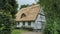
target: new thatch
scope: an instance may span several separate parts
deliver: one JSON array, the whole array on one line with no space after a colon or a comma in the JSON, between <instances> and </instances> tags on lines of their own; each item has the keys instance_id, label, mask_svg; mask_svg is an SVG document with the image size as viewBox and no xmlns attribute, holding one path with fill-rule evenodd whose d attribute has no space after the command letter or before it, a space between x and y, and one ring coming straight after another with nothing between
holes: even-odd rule
<instances>
[{"instance_id":1,"label":"new thatch","mask_svg":"<svg viewBox=\"0 0 60 34\"><path fill-rule=\"evenodd\" d=\"M36 18L40 10L40 6L38 5L34 5L29 7L23 8L21 10L20 9L16 15L16 21L32 21L36 20Z\"/></svg>"}]
</instances>

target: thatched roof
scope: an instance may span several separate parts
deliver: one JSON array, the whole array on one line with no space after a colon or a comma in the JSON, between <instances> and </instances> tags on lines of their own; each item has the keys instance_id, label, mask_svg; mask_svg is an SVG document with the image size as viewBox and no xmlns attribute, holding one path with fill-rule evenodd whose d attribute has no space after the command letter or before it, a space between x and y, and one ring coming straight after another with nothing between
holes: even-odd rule
<instances>
[{"instance_id":1,"label":"thatched roof","mask_svg":"<svg viewBox=\"0 0 60 34\"><path fill-rule=\"evenodd\" d=\"M40 10L40 6L38 5L34 5L29 7L23 8L21 10L20 9L16 15L16 21L34 21L36 18Z\"/></svg>"}]
</instances>

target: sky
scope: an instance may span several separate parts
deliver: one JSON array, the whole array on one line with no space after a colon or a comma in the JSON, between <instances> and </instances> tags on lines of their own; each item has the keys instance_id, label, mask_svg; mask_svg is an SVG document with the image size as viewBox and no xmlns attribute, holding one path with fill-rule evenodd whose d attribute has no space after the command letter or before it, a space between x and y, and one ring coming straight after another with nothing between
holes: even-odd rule
<instances>
[{"instance_id":1,"label":"sky","mask_svg":"<svg viewBox=\"0 0 60 34\"><path fill-rule=\"evenodd\" d=\"M37 4L36 3L37 0L16 0L18 3L19 8L21 5L27 4L31 5L33 3Z\"/></svg>"}]
</instances>

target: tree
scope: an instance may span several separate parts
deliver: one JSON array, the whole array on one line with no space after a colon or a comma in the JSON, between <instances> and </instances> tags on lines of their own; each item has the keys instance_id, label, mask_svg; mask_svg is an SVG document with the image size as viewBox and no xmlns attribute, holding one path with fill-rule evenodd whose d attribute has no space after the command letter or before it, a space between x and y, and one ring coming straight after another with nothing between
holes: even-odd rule
<instances>
[{"instance_id":1,"label":"tree","mask_svg":"<svg viewBox=\"0 0 60 34\"><path fill-rule=\"evenodd\" d=\"M8 16L5 12L4 14L0 9L1 13L0 11L0 34L11 34L11 28L14 22L11 16L11 15L8 14Z\"/></svg>"},{"instance_id":2,"label":"tree","mask_svg":"<svg viewBox=\"0 0 60 34\"><path fill-rule=\"evenodd\" d=\"M0 0L0 9L2 10L6 10L3 12L10 13L12 16L13 18L14 16L17 12L18 5L16 1L17 0Z\"/></svg>"},{"instance_id":3,"label":"tree","mask_svg":"<svg viewBox=\"0 0 60 34\"><path fill-rule=\"evenodd\" d=\"M15 21L11 18L13 17L14 19L14 15L17 13L17 9L18 5L16 1L17 0L0 0L0 34L11 34L11 30L12 28L11 27Z\"/></svg>"},{"instance_id":4,"label":"tree","mask_svg":"<svg viewBox=\"0 0 60 34\"><path fill-rule=\"evenodd\" d=\"M20 9L28 7L30 5L26 4L28 5L21 5Z\"/></svg>"},{"instance_id":5,"label":"tree","mask_svg":"<svg viewBox=\"0 0 60 34\"><path fill-rule=\"evenodd\" d=\"M44 31L44 34L58 34L57 31L58 30L60 30L59 28L60 24L58 26L59 21L57 20L60 20L60 9L59 11L60 7L59 4L60 6L60 0L39 0L37 4L40 4L43 8L44 6L44 10L47 20L46 18L46 23Z\"/></svg>"}]
</instances>

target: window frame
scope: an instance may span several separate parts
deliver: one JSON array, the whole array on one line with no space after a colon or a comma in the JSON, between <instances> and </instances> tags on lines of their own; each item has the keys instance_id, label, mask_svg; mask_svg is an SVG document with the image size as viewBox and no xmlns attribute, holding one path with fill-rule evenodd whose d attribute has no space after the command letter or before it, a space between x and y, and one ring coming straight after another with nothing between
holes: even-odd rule
<instances>
[{"instance_id":1,"label":"window frame","mask_svg":"<svg viewBox=\"0 0 60 34\"><path fill-rule=\"evenodd\" d=\"M23 25L25 25L25 21L23 21Z\"/></svg>"},{"instance_id":2,"label":"window frame","mask_svg":"<svg viewBox=\"0 0 60 34\"><path fill-rule=\"evenodd\" d=\"M28 25L31 25L31 21L28 21Z\"/></svg>"},{"instance_id":3,"label":"window frame","mask_svg":"<svg viewBox=\"0 0 60 34\"><path fill-rule=\"evenodd\" d=\"M24 13L22 13L20 18L26 17L26 14Z\"/></svg>"}]
</instances>

